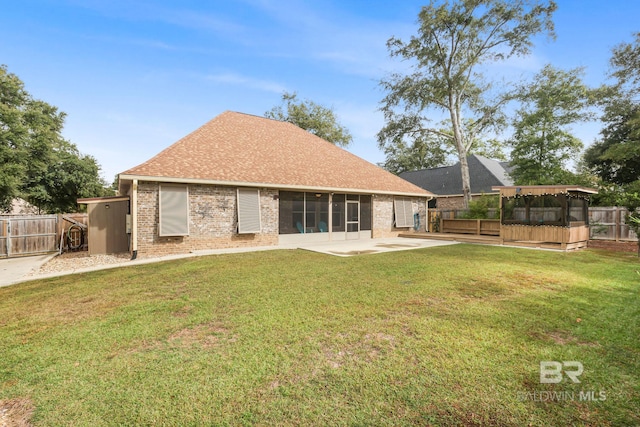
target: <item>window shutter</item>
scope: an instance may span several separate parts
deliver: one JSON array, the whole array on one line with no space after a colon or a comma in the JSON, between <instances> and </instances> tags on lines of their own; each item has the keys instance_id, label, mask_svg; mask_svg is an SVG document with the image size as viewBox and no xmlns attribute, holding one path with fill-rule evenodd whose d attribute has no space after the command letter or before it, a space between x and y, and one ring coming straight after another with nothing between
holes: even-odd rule
<instances>
[{"instance_id":1,"label":"window shutter","mask_svg":"<svg viewBox=\"0 0 640 427\"><path fill-rule=\"evenodd\" d=\"M159 215L159 236L184 236L189 235L189 229L188 190L188 186L160 184Z\"/></svg>"},{"instance_id":2,"label":"window shutter","mask_svg":"<svg viewBox=\"0 0 640 427\"><path fill-rule=\"evenodd\" d=\"M407 198L394 198L395 215L395 219L396 227L400 228L413 226L413 209L411 200Z\"/></svg>"},{"instance_id":3,"label":"window shutter","mask_svg":"<svg viewBox=\"0 0 640 427\"><path fill-rule=\"evenodd\" d=\"M260 197L259 190L255 189L240 189L239 187L237 195L238 227L238 234L247 234L260 233L261 229L260 206Z\"/></svg>"}]
</instances>

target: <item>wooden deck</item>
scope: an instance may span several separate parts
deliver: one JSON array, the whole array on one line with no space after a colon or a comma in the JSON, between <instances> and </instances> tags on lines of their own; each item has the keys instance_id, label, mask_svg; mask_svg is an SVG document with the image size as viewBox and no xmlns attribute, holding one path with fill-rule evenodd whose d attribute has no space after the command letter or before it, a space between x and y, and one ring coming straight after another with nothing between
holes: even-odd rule
<instances>
[{"instance_id":1,"label":"wooden deck","mask_svg":"<svg viewBox=\"0 0 640 427\"><path fill-rule=\"evenodd\" d=\"M571 250L586 247L587 242L583 242L572 244L567 244L563 245L559 243L555 243L538 241L504 241L498 236L465 234L445 233L404 233L399 235L399 237L454 241L459 242L494 245L513 246L560 250Z\"/></svg>"}]
</instances>

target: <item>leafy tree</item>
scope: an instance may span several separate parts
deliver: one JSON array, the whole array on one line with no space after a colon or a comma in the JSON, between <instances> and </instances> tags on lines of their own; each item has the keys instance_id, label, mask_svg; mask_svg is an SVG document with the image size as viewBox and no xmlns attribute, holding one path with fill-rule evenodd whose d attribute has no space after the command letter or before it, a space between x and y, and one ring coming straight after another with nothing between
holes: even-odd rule
<instances>
[{"instance_id":1,"label":"leafy tree","mask_svg":"<svg viewBox=\"0 0 640 427\"><path fill-rule=\"evenodd\" d=\"M76 199L82 197L100 196L111 194L104 188L105 184L99 175L99 166L93 157L81 155L75 145L65 140L61 134L63 128L65 115L55 107L43 101L34 99L24 88L22 81L14 74L8 72L6 66L0 66L0 210L8 211L14 198L22 197L42 211L52 213L76 210Z\"/></svg>"},{"instance_id":2,"label":"leafy tree","mask_svg":"<svg viewBox=\"0 0 640 427\"><path fill-rule=\"evenodd\" d=\"M498 93L481 74L481 66L529 53L532 46L532 37L546 30L552 37L554 28L551 16L556 8L555 2L519 0L461 0L449 3L432 0L420 11L418 35L405 42L394 36L386 43L391 56L411 61L413 71L406 74L396 73L380 82L387 94L381 103L387 124L378 135L379 146L383 149L388 144L394 144L404 136L412 138L434 133L445 139L457 154L460 162L465 208L471 199L467 157L473 145L484 132L502 125L501 107L510 99L508 95ZM438 110L448 115L449 131L443 133L442 126L430 124L428 109Z\"/></svg>"},{"instance_id":3,"label":"leafy tree","mask_svg":"<svg viewBox=\"0 0 640 427\"><path fill-rule=\"evenodd\" d=\"M584 155L584 162L596 174L605 181L621 185L625 185L636 181L640 176L640 101L639 97L640 93L640 33L636 33L633 43L624 43L614 48L610 62L611 68L609 75L615 82L602 90L602 102L604 106L604 114L602 119L605 125L601 133L602 138L587 149Z\"/></svg>"},{"instance_id":4,"label":"leafy tree","mask_svg":"<svg viewBox=\"0 0 640 427\"><path fill-rule=\"evenodd\" d=\"M547 64L535 78L533 82L520 88L517 98L521 101L522 107L517 111L514 126L515 132L509 143L513 149L511 153L512 177L517 185L564 184L573 179L572 173L566 170L566 163L571 159L577 157L583 146L582 142L571 133L570 126L575 123L592 119L594 115L588 109L591 91L581 82L582 69L575 69L568 71L558 70Z\"/></svg>"},{"instance_id":5,"label":"leafy tree","mask_svg":"<svg viewBox=\"0 0 640 427\"><path fill-rule=\"evenodd\" d=\"M631 100L618 98L609 102L605 107L603 121L605 125L601 132L602 138L587 148L583 156L584 161L589 168L604 181L623 185L634 181L640 177L640 104L635 104Z\"/></svg>"},{"instance_id":6,"label":"leafy tree","mask_svg":"<svg viewBox=\"0 0 640 427\"><path fill-rule=\"evenodd\" d=\"M409 131L407 120L415 120L415 117L406 117L397 122L388 124L378 135L378 139L386 142L380 146L386 157L385 162L380 165L387 170L395 174L399 174L403 172L438 167L454 163L453 158L457 158L455 149L451 144L451 127L441 129L439 133L421 132L420 124L416 122L417 130ZM494 139L483 137L477 137L470 145L469 154L477 154L489 158L501 160L506 160L500 142Z\"/></svg>"},{"instance_id":7,"label":"leafy tree","mask_svg":"<svg viewBox=\"0 0 640 427\"><path fill-rule=\"evenodd\" d=\"M638 246L638 256L640 259L640 179L628 184L623 187L624 190L620 196L616 204L627 208L629 212L626 218L626 222L630 229L636 233Z\"/></svg>"},{"instance_id":8,"label":"leafy tree","mask_svg":"<svg viewBox=\"0 0 640 427\"><path fill-rule=\"evenodd\" d=\"M115 194L103 180L99 179L99 167L95 159L91 156L81 154L75 146L67 141L62 140L52 153L52 160L45 172L32 179L32 183L26 198L29 202L50 213L61 213L75 211L77 204L77 199L85 197L97 197Z\"/></svg>"},{"instance_id":9,"label":"leafy tree","mask_svg":"<svg viewBox=\"0 0 640 427\"><path fill-rule=\"evenodd\" d=\"M285 121L293 124L319 137L336 145L347 147L352 141L352 137L348 130L340 124L333 110L329 108L319 105L309 100L299 101L296 93L291 93L285 92L282 96L282 105L273 108L265 113L265 117L281 121Z\"/></svg>"},{"instance_id":10,"label":"leafy tree","mask_svg":"<svg viewBox=\"0 0 640 427\"><path fill-rule=\"evenodd\" d=\"M6 211L10 209L12 200L18 196L19 190L26 167L26 158L25 141L28 136L28 129L23 119L25 106L29 99L29 95L24 89L23 84L17 76L7 72L6 66L0 64L0 211Z\"/></svg>"},{"instance_id":11,"label":"leafy tree","mask_svg":"<svg viewBox=\"0 0 640 427\"><path fill-rule=\"evenodd\" d=\"M410 141L406 141L402 139L393 144L387 144L383 148L386 158L384 163L380 164L381 167L393 173L398 175L403 172L438 167L444 165L448 155L447 148L439 136L429 135L425 135Z\"/></svg>"},{"instance_id":12,"label":"leafy tree","mask_svg":"<svg viewBox=\"0 0 640 427\"><path fill-rule=\"evenodd\" d=\"M610 76L616 80L616 88L621 92L626 92L633 96L640 94L640 32L634 34L635 41L628 43L623 43L615 47L612 52L613 54L610 63L612 69Z\"/></svg>"}]
</instances>

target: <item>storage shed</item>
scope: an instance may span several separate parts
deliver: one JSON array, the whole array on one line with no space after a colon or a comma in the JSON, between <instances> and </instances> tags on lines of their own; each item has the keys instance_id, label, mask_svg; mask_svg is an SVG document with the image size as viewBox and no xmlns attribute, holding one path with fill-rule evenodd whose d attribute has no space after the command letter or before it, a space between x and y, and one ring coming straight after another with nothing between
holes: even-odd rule
<instances>
[{"instance_id":1,"label":"storage shed","mask_svg":"<svg viewBox=\"0 0 640 427\"><path fill-rule=\"evenodd\" d=\"M129 251L129 238L127 222L127 217L129 213L129 197L103 197L101 198L90 198L78 199L78 204L87 204L88 218L88 250L90 255L118 253Z\"/></svg>"}]
</instances>

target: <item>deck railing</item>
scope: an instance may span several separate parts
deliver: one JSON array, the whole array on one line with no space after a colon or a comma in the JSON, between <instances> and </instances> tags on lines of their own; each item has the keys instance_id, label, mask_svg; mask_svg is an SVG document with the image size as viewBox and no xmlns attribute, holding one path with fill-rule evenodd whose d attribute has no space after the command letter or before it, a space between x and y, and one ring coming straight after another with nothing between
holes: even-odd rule
<instances>
[{"instance_id":1,"label":"deck railing","mask_svg":"<svg viewBox=\"0 0 640 427\"><path fill-rule=\"evenodd\" d=\"M481 235L487 235L500 236L500 220L492 219L441 219L440 232L445 233L470 234Z\"/></svg>"}]
</instances>

